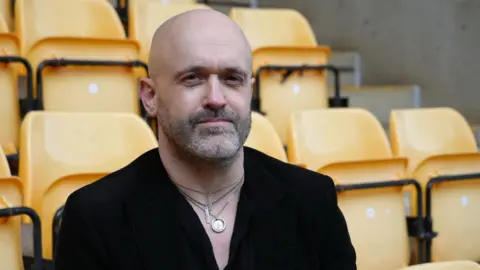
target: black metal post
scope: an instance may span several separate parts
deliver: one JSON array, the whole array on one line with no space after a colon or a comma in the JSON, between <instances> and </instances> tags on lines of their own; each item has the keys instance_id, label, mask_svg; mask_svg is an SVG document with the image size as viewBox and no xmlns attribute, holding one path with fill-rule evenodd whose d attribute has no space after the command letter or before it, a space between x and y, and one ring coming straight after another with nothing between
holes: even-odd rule
<instances>
[{"instance_id":1,"label":"black metal post","mask_svg":"<svg viewBox=\"0 0 480 270\"><path fill-rule=\"evenodd\" d=\"M130 6L129 0L123 0L125 1L125 5L123 8L121 5L121 0L117 0L117 5L115 9L124 27L125 32L127 37L131 36L130 35L129 30L129 19L130 21L129 14L129 4Z\"/></svg>"},{"instance_id":2,"label":"black metal post","mask_svg":"<svg viewBox=\"0 0 480 270\"><path fill-rule=\"evenodd\" d=\"M27 59L24 58L19 56L0 56L0 62L5 63L20 63L24 66L26 70L27 96L27 101L26 108L24 108L24 110L19 112L23 119L23 117L28 111L33 110L34 106L33 87L33 71L31 66Z\"/></svg>"},{"instance_id":3,"label":"black metal post","mask_svg":"<svg viewBox=\"0 0 480 270\"><path fill-rule=\"evenodd\" d=\"M54 258L55 254L56 243L57 239L57 234L61 225L61 221L63 213L64 207L65 206L63 206L59 208L55 213L52 225L52 258Z\"/></svg>"},{"instance_id":4,"label":"black metal post","mask_svg":"<svg viewBox=\"0 0 480 270\"><path fill-rule=\"evenodd\" d=\"M431 231L433 232L432 210L432 190L434 185L442 182L461 181L480 179L480 173L473 173L471 174L445 175L434 177L430 179L427 183L426 190L426 213L425 218ZM426 253L426 262L431 262L432 250L432 237L426 240L426 245L425 249Z\"/></svg>"},{"instance_id":5,"label":"black metal post","mask_svg":"<svg viewBox=\"0 0 480 270\"><path fill-rule=\"evenodd\" d=\"M33 237L34 259L34 270L43 270L43 264L42 245L41 222L39 215L32 209L27 207L12 207L10 208L6 208L0 209L0 217L9 217L22 215L26 215L30 217L32 221L33 227Z\"/></svg>"}]
</instances>

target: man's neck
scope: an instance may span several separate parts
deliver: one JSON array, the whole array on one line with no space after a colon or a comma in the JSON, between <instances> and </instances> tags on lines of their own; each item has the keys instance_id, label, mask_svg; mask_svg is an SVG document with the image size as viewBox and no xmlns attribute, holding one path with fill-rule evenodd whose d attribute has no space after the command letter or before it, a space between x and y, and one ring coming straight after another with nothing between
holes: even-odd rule
<instances>
[{"instance_id":1,"label":"man's neck","mask_svg":"<svg viewBox=\"0 0 480 270\"><path fill-rule=\"evenodd\" d=\"M243 167L243 150L242 148L232 160L215 162L211 161L203 161L175 150L171 145L160 145L161 150L159 150L161 159L164 167L171 178L171 180L185 187L206 193L214 191L230 185L242 178L244 172Z\"/></svg>"}]
</instances>

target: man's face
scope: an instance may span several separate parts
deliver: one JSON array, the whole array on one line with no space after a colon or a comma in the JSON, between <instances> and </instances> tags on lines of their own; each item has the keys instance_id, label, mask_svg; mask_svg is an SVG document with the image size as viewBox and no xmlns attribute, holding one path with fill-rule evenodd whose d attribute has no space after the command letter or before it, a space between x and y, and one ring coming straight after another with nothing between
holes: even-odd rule
<instances>
[{"instance_id":1,"label":"man's face","mask_svg":"<svg viewBox=\"0 0 480 270\"><path fill-rule=\"evenodd\" d=\"M228 159L234 156L243 145L249 133L251 124L250 105L252 90L251 66L244 47L228 38L209 37L208 33L191 33L180 37L175 37L177 46L172 46L165 58L164 65L156 78L152 78L156 93L157 115L160 127L167 138L178 146L192 155L208 160L215 160Z\"/></svg>"}]
</instances>

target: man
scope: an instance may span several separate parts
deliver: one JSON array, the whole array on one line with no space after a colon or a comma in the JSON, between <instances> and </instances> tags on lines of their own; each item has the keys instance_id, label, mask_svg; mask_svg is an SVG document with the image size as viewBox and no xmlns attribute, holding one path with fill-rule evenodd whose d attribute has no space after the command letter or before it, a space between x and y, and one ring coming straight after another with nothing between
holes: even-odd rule
<instances>
[{"instance_id":1,"label":"man","mask_svg":"<svg viewBox=\"0 0 480 270\"><path fill-rule=\"evenodd\" d=\"M149 63L150 78L141 80L141 97L147 112L159 120L159 148L149 151L124 168L72 194L66 204L56 252L55 264L57 270L138 269L193 269L263 269L301 269L356 270L356 257L344 218L337 205L335 188L331 179L326 176L285 163L243 146L251 128L250 105L253 85L251 48L241 30L223 14L207 9L187 12L170 19L157 30L153 38Z\"/></svg>"}]
</instances>

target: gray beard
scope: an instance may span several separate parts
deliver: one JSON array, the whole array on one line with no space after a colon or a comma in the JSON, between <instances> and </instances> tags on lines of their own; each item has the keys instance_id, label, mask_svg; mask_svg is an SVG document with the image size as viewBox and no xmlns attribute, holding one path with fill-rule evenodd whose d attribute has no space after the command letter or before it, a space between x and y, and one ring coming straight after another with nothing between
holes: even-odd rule
<instances>
[{"instance_id":1,"label":"gray beard","mask_svg":"<svg viewBox=\"0 0 480 270\"><path fill-rule=\"evenodd\" d=\"M223 168L228 166L235 161L247 138L250 132L251 126L251 117L244 119L235 119L232 123L232 128L218 127L205 128L201 130L195 124L188 121L173 123L164 118L167 114L159 114L159 125L170 144L180 158L191 160L192 162ZM212 138L215 136L221 136L224 138ZM213 142L209 140L220 140L217 142Z\"/></svg>"}]
</instances>

